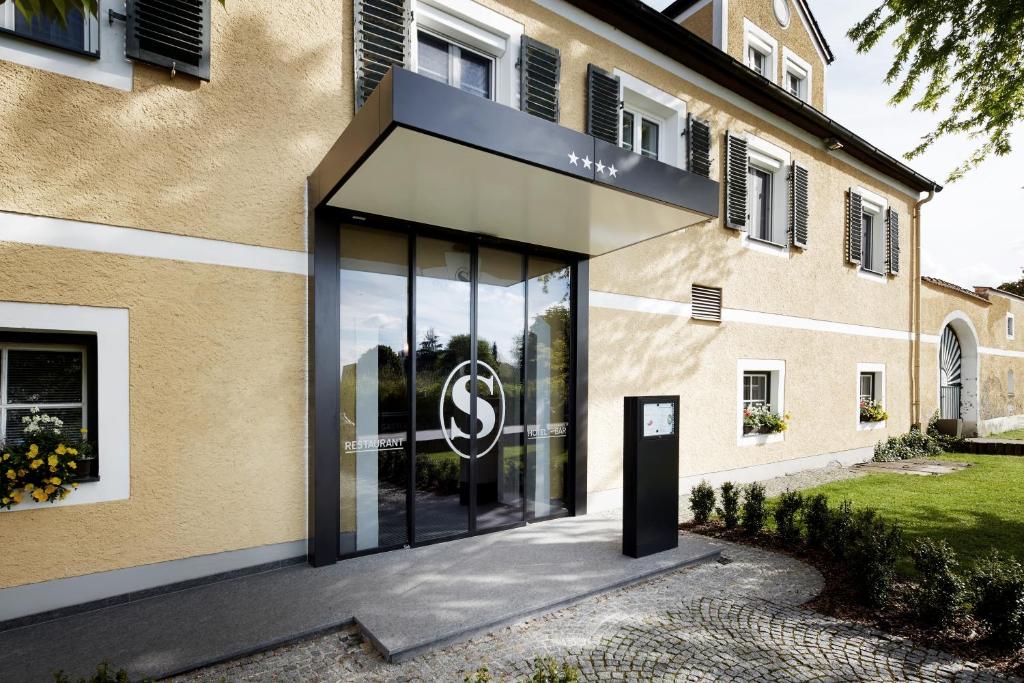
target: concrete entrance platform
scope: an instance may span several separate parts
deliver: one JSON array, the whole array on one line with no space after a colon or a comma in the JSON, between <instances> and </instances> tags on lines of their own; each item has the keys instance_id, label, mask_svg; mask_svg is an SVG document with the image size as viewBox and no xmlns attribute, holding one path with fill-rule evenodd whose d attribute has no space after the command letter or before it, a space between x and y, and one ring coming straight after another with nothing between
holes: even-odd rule
<instances>
[{"instance_id":1,"label":"concrete entrance platform","mask_svg":"<svg viewBox=\"0 0 1024 683\"><path fill-rule=\"evenodd\" d=\"M854 469L867 473L888 473L905 474L921 476L931 476L947 474L971 467L969 463L946 461L940 461L912 459L903 461L889 462L869 462L857 465Z\"/></svg>"},{"instance_id":2,"label":"concrete entrance platform","mask_svg":"<svg viewBox=\"0 0 1024 683\"><path fill-rule=\"evenodd\" d=\"M272 647L344 624L355 622L391 662L410 657L425 650L689 564L717 558L721 547L710 539L681 533L679 548L638 560L621 555L621 517L589 516L557 520L452 542L352 559L321 569L298 565L197 587L0 633L0 680L11 683L52 680L52 670L63 669L75 678L91 672L102 659L128 670L131 679L159 678Z\"/></svg>"}]
</instances>

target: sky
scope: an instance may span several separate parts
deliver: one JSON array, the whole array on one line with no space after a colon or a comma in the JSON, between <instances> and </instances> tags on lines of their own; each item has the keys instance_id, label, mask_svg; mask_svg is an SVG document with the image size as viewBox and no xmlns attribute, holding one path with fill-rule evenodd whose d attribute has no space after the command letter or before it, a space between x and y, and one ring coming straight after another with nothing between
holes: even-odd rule
<instances>
[{"instance_id":1,"label":"sky","mask_svg":"<svg viewBox=\"0 0 1024 683\"><path fill-rule=\"evenodd\" d=\"M1014 151L1006 157L992 157L956 183L946 184L946 177L976 146L976 141L965 137L944 139L922 156L908 162L901 156L917 145L921 137L934 128L942 113L913 112L910 103L892 107L888 102L896 88L883 82L895 51L890 42L896 35L885 36L869 54L857 54L845 32L876 7L880 0L808 0L836 58L828 68L826 114L892 156L907 162L913 169L945 187L923 210L922 237L922 273L969 287L976 285L994 286L1021 277L1024 262L1024 124L1018 125L1014 137ZM671 0L645 0L659 10Z\"/></svg>"}]
</instances>

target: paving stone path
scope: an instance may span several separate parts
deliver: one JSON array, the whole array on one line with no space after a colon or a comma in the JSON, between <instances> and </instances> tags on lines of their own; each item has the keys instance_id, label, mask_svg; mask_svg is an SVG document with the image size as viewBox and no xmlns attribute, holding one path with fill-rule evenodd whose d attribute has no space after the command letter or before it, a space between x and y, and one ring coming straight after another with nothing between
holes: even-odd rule
<instances>
[{"instance_id":1,"label":"paving stone path","mask_svg":"<svg viewBox=\"0 0 1024 683\"><path fill-rule=\"evenodd\" d=\"M497 681L522 681L530 675L533 657L548 655L571 662L581 669L584 681L988 681L1004 680L975 665L934 650L913 647L909 642L857 625L826 617L799 606L821 591L822 578L816 570L791 558L741 546L723 544L728 564L712 563L681 570L455 644L395 665L385 663L353 626L254 656L181 676L178 681L462 681L466 673L486 664Z\"/></svg>"}]
</instances>

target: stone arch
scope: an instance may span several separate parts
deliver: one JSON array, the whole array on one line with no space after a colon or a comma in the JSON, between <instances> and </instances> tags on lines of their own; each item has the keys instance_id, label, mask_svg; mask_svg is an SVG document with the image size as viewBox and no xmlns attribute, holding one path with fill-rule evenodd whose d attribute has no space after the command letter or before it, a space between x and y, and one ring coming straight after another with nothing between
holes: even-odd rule
<instances>
[{"instance_id":1,"label":"stone arch","mask_svg":"<svg viewBox=\"0 0 1024 683\"><path fill-rule=\"evenodd\" d=\"M938 331L940 341L936 349L939 370L936 405L941 405L941 389L942 381L941 372L942 336L947 327L955 334L960 346L961 357L960 380L961 391L960 402L960 416L963 421L964 435L977 435L980 422L980 406L981 398L979 390L980 365L979 344L976 329L969 317L961 311L957 310L947 315Z\"/></svg>"}]
</instances>

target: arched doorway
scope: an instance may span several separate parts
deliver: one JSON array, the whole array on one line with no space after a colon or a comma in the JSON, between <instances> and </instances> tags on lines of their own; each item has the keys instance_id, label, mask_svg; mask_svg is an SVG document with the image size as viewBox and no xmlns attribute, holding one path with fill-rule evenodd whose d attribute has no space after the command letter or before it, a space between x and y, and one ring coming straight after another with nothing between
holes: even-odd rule
<instances>
[{"instance_id":1,"label":"arched doorway","mask_svg":"<svg viewBox=\"0 0 1024 683\"><path fill-rule=\"evenodd\" d=\"M978 383L980 369L979 364L978 339L974 326L966 314L955 310L947 316L941 328L938 346L938 397L939 417L945 419L959 419L963 421L963 431L965 435L973 435L977 433L980 415L980 399Z\"/></svg>"}]
</instances>

